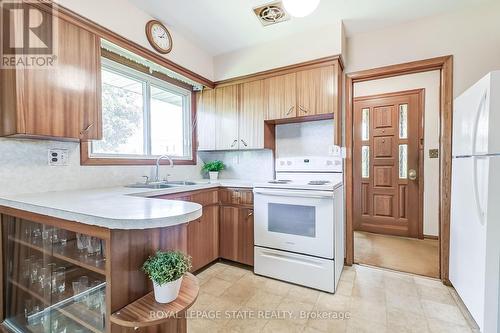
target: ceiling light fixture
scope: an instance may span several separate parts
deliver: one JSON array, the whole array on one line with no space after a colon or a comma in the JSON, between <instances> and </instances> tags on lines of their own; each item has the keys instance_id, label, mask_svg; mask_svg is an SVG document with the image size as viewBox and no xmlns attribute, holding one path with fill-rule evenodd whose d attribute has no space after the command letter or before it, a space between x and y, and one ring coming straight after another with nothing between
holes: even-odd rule
<instances>
[{"instance_id":1,"label":"ceiling light fixture","mask_svg":"<svg viewBox=\"0 0 500 333\"><path fill-rule=\"evenodd\" d=\"M318 6L321 0L283 0L283 3L286 10L291 16L298 17L304 17L311 14Z\"/></svg>"}]
</instances>

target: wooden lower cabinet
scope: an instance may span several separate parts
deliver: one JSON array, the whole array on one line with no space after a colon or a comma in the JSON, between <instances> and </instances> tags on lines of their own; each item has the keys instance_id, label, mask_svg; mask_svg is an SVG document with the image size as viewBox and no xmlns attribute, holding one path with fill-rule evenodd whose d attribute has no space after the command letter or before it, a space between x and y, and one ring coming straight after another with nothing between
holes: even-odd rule
<instances>
[{"instance_id":1,"label":"wooden lower cabinet","mask_svg":"<svg viewBox=\"0 0 500 333\"><path fill-rule=\"evenodd\" d=\"M188 224L187 232L188 234L188 253L192 258L192 267L191 271L195 271L205 266L218 259L219 255L219 226L218 222L219 208L217 205L203 207L203 214L201 218Z\"/></svg>"},{"instance_id":2,"label":"wooden lower cabinet","mask_svg":"<svg viewBox=\"0 0 500 333\"><path fill-rule=\"evenodd\" d=\"M219 220L220 236L219 245L220 257L226 259L253 266L254 262L254 230L253 209L230 206L221 206Z\"/></svg>"}]
</instances>

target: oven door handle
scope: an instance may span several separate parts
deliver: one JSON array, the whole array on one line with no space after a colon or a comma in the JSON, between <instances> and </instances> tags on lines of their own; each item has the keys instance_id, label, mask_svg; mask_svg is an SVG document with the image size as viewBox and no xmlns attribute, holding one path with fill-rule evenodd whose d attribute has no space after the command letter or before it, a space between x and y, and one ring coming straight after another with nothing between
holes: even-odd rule
<instances>
[{"instance_id":1,"label":"oven door handle","mask_svg":"<svg viewBox=\"0 0 500 333\"><path fill-rule=\"evenodd\" d=\"M294 197L315 198L330 199L334 197L333 192L319 191L295 191L291 190L275 191L265 190L259 189L254 191L254 193L257 194L272 196L289 197Z\"/></svg>"}]
</instances>

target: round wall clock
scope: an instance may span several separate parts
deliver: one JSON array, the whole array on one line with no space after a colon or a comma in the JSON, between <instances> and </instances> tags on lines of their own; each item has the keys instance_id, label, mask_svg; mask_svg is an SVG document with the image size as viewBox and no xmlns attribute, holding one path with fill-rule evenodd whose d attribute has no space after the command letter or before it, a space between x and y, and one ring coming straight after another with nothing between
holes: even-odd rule
<instances>
[{"instance_id":1,"label":"round wall clock","mask_svg":"<svg viewBox=\"0 0 500 333\"><path fill-rule=\"evenodd\" d=\"M153 48L160 53L165 54L169 53L171 51L173 42L170 34L167 28L160 22L156 20L150 20L146 25L146 33L148 40Z\"/></svg>"}]
</instances>

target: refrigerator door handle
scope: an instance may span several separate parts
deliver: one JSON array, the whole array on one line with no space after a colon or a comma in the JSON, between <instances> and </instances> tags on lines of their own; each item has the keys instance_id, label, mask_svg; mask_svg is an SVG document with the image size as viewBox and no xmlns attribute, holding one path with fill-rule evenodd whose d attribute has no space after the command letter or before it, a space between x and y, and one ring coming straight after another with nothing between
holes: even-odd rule
<instances>
[{"instance_id":1,"label":"refrigerator door handle","mask_svg":"<svg viewBox=\"0 0 500 333\"><path fill-rule=\"evenodd\" d=\"M479 182L478 171L478 162L480 159L484 159L484 157L481 157L473 156L473 172L474 176L473 183L473 188L476 205L477 212L479 219L481 225L484 226L485 224L484 217L485 219L485 214L482 206L481 199L479 192L479 187L478 180Z\"/></svg>"},{"instance_id":2,"label":"refrigerator door handle","mask_svg":"<svg viewBox=\"0 0 500 333\"><path fill-rule=\"evenodd\" d=\"M474 123L472 141L473 139L472 146L472 156L476 155L477 151L476 150L477 142L477 138L480 120L486 104L488 91L485 91L481 99L481 101L476 111Z\"/></svg>"}]
</instances>

